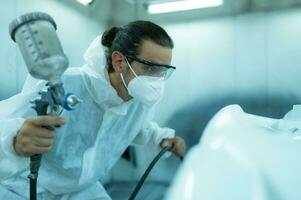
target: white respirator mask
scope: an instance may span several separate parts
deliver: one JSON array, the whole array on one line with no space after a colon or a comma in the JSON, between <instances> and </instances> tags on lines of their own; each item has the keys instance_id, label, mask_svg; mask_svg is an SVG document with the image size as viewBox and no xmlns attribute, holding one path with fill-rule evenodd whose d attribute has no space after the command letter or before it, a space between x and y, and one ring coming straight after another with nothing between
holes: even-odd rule
<instances>
[{"instance_id":1,"label":"white respirator mask","mask_svg":"<svg viewBox=\"0 0 301 200\"><path fill-rule=\"evenodd\" d=\"M142 76L137 76L137 75L134 71L129 63L126 58L126 61L130 69L133 73L135 77L129 82L128 87L126 84L123 77L122 73L120 73L121 79L125 87L127 88L129 95L136 99L145 105L149 107L151 107L158 103L162 98L164 93L164 78L162 77Z\"/></svg>"}]
</instances>

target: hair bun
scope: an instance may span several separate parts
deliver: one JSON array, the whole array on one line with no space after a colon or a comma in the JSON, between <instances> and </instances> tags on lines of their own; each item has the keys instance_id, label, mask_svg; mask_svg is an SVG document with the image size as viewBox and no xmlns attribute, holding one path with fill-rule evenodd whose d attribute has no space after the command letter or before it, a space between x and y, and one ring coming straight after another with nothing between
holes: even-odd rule
<instances>
[{"instance_id":1,"label":"hair bun","mask_svg":"<svg viewBox=\"0 0 301 200\"><path fill-rule=\"evenodd\" d=\"M112 46L113 41L115 38L117 34L122 28L118 27L114 27L107 29L103 34L101 40L102 45L109 48Z\"/></svg>"}]
</instances>

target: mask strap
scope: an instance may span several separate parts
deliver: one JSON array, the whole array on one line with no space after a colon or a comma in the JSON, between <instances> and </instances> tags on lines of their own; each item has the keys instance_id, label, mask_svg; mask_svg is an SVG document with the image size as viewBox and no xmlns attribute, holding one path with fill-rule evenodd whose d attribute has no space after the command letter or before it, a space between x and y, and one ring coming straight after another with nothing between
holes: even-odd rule
<instances>
[{"instance_id":1,"label":"mask strap","mask_svg":"<svg viewBox=\"0 0 301 200\"><path fill-rule=\"evenodd\" d=\"M125 56L125 60L133 74L137 77L139 76L134 72L134 71L131 66L126 57Z\"/></svg>"},{"instance_id":2,"label":"mask strap","mask_svg":"<svg viewBox=\"0 0 301 200\"><path fill-rule=\"evenodd\" d=\"M120 73L121 79L123 83L123 84L128 91L128 88L126 84L122 73Z\"/></svg>"},{"instance_id":3,"label":"mask strap","mask_svg":"<svg viewBox=\"0 0 301 200\"><path fill-rule=\"evenodd\" d=\"M133 74L137 77L139 77L137 75L132 68L128 61L126 57L125 56L125 60ZM128 91L128 88L126 84L122 73L120 73L121 79L123 83L123 84Z\"/></svg>"}]
</instances>

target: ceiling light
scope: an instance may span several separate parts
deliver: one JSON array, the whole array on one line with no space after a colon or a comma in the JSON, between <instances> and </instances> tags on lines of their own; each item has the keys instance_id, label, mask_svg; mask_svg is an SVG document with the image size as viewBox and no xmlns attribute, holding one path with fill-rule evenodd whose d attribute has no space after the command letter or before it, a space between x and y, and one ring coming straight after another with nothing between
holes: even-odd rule
<instances>
[{"instance_id":1,"label":"ceiling light","mask_svg":"<svg viewBox=\"0 0 301 200\"><path fill-rule=\"evenodd\" d=\"M84 5L88 5L92 4L94 0L77 0L78 2Z\"/></svg>"},{"instance_id":2,"label":"ceiling light","mask_svg":"<svg viewBox=\"0 0 301 200\"><path fill-rule=\"evenodd\" d=\"M187 10L212 7L220 6L223 4L223 0L180 0L182 1L178 1L163 3L152 4L148 5L148 12L152 14L165 13L169 12L173 12Z\"/></svg>"}]
</instances>

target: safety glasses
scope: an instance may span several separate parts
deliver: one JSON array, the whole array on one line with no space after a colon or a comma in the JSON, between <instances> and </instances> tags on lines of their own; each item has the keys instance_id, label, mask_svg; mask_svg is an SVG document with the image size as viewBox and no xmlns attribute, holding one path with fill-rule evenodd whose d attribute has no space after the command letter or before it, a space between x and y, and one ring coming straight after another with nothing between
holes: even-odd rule
<instances>
[{"instance_id":1,"label":"safety glasses","mask_svg":"<svg viewBox=\"0 0 301 200\"><path fill-rule=\"evenodd\" d=\"M141 65L143 72L144 75L159 77L163 77L165 81L166 80L170 77L176 68L176 67L168 65L154 63L152 62L137 58L136 56L126 55L128 56L126 56L129 61L130 62L135 61L141 64Z\"/></svg>"}]
</instances>

